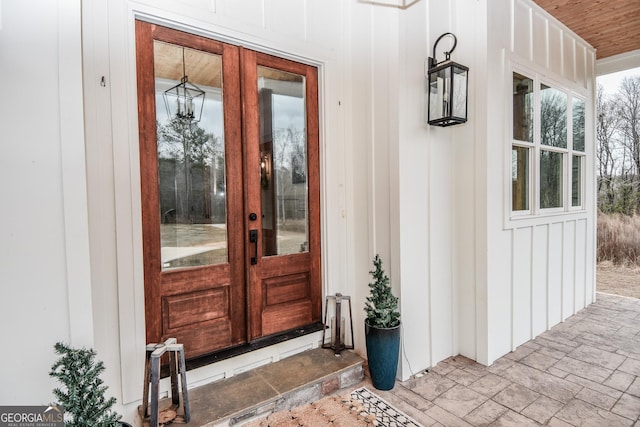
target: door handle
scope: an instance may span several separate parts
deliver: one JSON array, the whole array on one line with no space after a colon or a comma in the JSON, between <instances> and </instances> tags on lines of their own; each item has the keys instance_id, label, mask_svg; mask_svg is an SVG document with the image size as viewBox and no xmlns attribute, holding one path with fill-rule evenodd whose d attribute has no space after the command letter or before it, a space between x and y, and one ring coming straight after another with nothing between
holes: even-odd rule
<instances>
[{"instance_id":1,"label":"door handle","mask_svg":"<svg viewBox=\"0 0 640 427\"><path fill-rule=\"evenodd\" d=\"M253 229L249 231L249 242L254 244L254 256L252 256L250 261L251 265L255 265L257 264L258 254L258 230Z\"/></svg>"}]
</instances>

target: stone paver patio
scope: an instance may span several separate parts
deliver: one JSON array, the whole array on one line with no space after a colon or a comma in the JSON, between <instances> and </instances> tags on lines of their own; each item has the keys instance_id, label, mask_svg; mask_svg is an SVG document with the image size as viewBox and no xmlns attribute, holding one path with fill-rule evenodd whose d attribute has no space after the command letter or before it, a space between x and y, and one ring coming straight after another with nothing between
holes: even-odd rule
<instances>
[{"instance_id":1,"label":"stone paver patio","mask_svg":"<svg viewBox=\"0 0 640 427\"><path fill-rule=\"evenodd\" d=\"M609 427L620 426L640 426L640 299L598 293L596 302L565 321L496 361L492 366L486 367L460 356L450 358L440 363L423 376L397 383L392 391L376 393L425 426L589 426Z\"/></svg>"}]
</instances>

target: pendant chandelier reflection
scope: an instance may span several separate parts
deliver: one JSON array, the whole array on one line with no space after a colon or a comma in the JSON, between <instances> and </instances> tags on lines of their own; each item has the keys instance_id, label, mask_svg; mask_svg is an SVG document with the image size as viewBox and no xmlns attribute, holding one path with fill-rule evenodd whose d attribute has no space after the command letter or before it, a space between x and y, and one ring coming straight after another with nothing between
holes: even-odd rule
<instances>
[{"instance_id":1,"label":"pendant chandelier reflection","mask_svg":"<svg viewBox=\"0 0 640 427\"><path fill-rule=\"evenodd\" d=\"M199 122L201 118L204 102L205 92L192 83L188 81L188 76L186 75L185 50L183 46L182 53L183 76L180 83L165 91L163 95L165 105L169 119L176 118L193 122Z\"/></svg>"}]
</instances>

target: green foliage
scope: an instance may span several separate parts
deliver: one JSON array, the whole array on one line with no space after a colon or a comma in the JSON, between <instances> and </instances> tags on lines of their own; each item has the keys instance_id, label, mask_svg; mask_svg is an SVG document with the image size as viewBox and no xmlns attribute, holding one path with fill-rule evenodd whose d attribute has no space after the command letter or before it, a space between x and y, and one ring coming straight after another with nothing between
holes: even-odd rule
<instances>
[{"instance_id":1,"label":"green foliage","mask_svg":"<svg viewBox=\"0 0 640 427\"><path fill-rule=\"evenodd\" d=\"M599 176L598 209L605 214L619 214L631 216L639 213L640 199L640 179L637 177L615 177L610 179Z\"/></svg>"},{"instance_id":2,"label":"green foliage","mask_svg":"<svg viewBox=\"0 0 640 427\"><path fill-rule=\"evenodd\" d=\"M96 353L91 349L75 349L59 342L54 345L56 353L61 357L53 364L49 375L59 381L63 387L54 389L53 393L65 410L65 426L72 427L109 427L118 426L119 415L111 410L116 401L114 397L106 399L105 394L107 387L100 378L101 373L106 369L101 361L95 359Z\"/></svg>"},{"instance_id":3,"label":"green foliage","mask_svg":"<svg viewBox=\"0 0 640 427\"><path fill-rule=\"evenodd\" d=\"M365 307L365 311L367 315L367 323L371 326L382 328L391 328L397 326L400 322L400 314L398 310L398 298L393 295L391 289L388 276L385 273L382 266L382 261L377 253L373 261L375 269L369 272L373 278L373 282L369 283L370 295L366 298Z\"/></svg>"}]
</instances>

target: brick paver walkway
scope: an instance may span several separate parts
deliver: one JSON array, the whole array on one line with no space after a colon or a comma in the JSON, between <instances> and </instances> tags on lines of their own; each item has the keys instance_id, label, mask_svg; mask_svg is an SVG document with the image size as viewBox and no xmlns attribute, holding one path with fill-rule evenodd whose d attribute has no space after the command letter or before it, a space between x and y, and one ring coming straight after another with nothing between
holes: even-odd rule
<instances>
[{"instance_id":1,"label":"brick paver walkway","mask_svg":"<svg viewBox=\"0 0 640 427\"><path fill-rule=\"evenodd\" d=\"M598 293L596 302L565 321L501 358L488 368L463 357L453 357L441 362L422 377L400 382L390 392L375 392L425 426L535 426L540 425L559 426L594 426L603 427L626 426L640 426L640 300L631 298Z\"/></svg>"}]
</instances>

